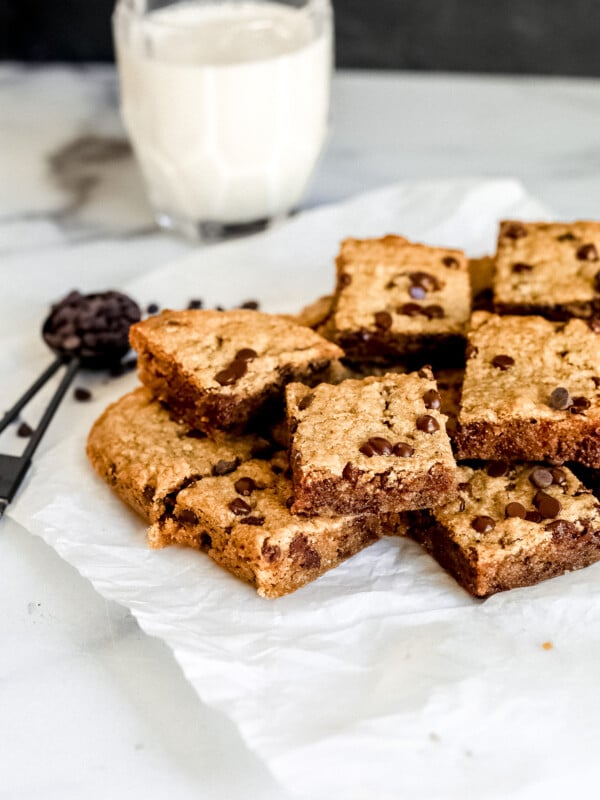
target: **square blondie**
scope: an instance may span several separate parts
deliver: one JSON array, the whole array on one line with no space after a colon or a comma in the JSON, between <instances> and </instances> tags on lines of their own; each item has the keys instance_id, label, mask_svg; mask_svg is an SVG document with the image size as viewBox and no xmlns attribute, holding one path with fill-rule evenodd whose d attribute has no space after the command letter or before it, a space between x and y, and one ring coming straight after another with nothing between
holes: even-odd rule
<instances>
[{"instance_id":1,"label":"square blondie","mask_svg":"<svg viewBox=\"0 0 600 800\"><path fill-rule=\"evenodd\" d=\"M477 311L473 316L467 351L468 356L455 441L458 459L494 459L552 461L559 463L573 461L600 469L600 337L585 320L573 319L565 323L553 322L538 316L500 316Z\"/></svg>"},{"instance_id":2,"label":"square blondie","mask_svg":"<svg viewBox=\"0 0 600 800\"><path fill-rule=\"evenodd\" d=\"M400 236L386 236L379 239L346 239L342 244L337 260L337 283L333 310L328 321L328 335L342 347L350 360L384 360L415 355L424 361L446 361L459 359L464 348L464 338L471 308L471 294L468 264L462 251L416 244Z\"/></svg>"},{"instance_id":3,"label":"square blondie","mask_svg":"<svg viewBox=\"0 0 600 800\"><path fill-rule=\"evenodd\" d=\"M287 413L291 440L290 460L294 498L292 512L305 514L328 513L396 512L443 504L455 490L455 463L445 425L447 417L440 412L441 398L430 370L424 369L418 374L389 374L357 380L347 380L337 385L321 384L313 389L298 383L290 384L286 390Z\"/></svg>"}]
</instances>

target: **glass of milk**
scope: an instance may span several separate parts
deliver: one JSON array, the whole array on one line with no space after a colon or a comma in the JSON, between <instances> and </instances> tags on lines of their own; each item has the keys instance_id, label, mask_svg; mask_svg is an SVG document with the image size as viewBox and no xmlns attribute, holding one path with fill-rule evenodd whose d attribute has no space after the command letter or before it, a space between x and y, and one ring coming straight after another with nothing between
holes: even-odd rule
<instances>
[{"instance_id":1,"label":"glass of milk","mask_svg":"<svg viewBox=\"0 0 600 800\"><path fill-rule=\"evenodd\" d=\"M160 226L197 238L213 238L252 229L288 214L300 201L323 146L327 128L333 48L331 0L120 0L115 8L113 22L121 87L121 111Z\"/></svg>"}]
</instances>

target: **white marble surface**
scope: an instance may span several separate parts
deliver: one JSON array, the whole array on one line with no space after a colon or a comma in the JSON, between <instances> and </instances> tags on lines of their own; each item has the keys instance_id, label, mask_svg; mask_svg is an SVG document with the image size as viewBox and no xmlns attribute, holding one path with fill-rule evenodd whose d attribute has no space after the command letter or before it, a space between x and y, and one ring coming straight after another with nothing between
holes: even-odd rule
<instances>
[{"instance_id":1,"label":"white marble surface","mask_svg":"<svg viewBox=\"0 0 600 800\"><path fill-rule=\"evenodd\" d=\"M227 720L200 703L164 645L142 634L127 611L98 597L89 584L40 541L6 518L0 524L0 765L0 798L165 798L285 797ZM36 352L22 350L20 332L40 323L48 301L75 285L86 290L121 284L189 250L189 245L156 232L118 120L114 72L110 68L29 69L0 65L0 266L2 310L0 314L0 407L7 406L48 358L42 344ZM353 73L336 76L332 136L305 204L314 205L407 177L488 176L514 175L563 217L600 216L599 82Z\"/></svg>"}]
</instances>

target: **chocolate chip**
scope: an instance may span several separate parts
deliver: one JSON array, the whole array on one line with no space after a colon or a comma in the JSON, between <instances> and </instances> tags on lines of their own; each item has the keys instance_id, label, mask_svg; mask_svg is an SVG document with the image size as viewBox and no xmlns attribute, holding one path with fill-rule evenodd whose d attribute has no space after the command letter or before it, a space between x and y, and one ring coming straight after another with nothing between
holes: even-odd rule
<instances>
[{"instance_id":1,"label":"chocolate chip","mask_svg":"<svg viewBox=\"0 0 600 800\"><path fill-rule=\"evenodd\" d=\"M92 399L92 393L87 389L83 387L76 387L74 390L73 395L75 399L80 402L86 402Z\"/></svg>"},{"instance_id":2,"label":"chocolate chip","mask_svg":"<svg viewBox=\"0 0 600 800\"><path fill-rule=\"evenodd\" d=\"M514 360L511 356L501 354L494 357L491 363L495 367L502 371L506 371L510 367L514 365Z\"/></svg>"},{"instance_id":3,"label":"chocolate chip","mask_svg":"<svg viewBox=\"0 0 600 800\"><path fill-rule=\"evenodd\" d=\"M288 509L290 509L294 502L294 498L293 496L289 496L286 500L285 504Z\"/></svg>"},{"instance_id":4,"label":"chocolate chip","mask_svg":"<svg viewBox=\"0 0 600 800\"><path fill-rule=\"evenodd\" d=\"M237 461L218 460L212 469L212 474L215 476L223 476L229 474L234 471L237 467Z\"/></svg>"},{"instance_id":5,"label":"chocolate chip","mask_svg":"<svg viewBox=\"0 0 600 800\"><path fill-rule=\"evenodd\" d=\"M359 469L350 462L348 462L343 469L342 474L343 479L348 481L354 484L358 479L361 473Z\"/></svg>"},{"instance_id":6,"label":"chocolate chip","mask_svg":"<svg viewBox=\"0 0 600 800\"><path fill-rule=\"evenodd\" d=\"M544 530L550 532L554 541L562 541L575 539L579 537L580 533L576 525L572 522L562 519L558 519L545 526Z\"/></svg>"},{"instance_id":7,"label":"chocolate chip","mask_svg":"<svg viewBox=\"0 0 600 800\"><path fill-rule=\"evenodd\" d=\"M467 360L477 355L478 353L478 348L471 343L469 342L466 347L465 350L465 357Z\"/></svg>"},{"instance_id":8,"label":"chocolate chip","mask_svg":"<svg viewBox=\"0 0 600 800\"><path fill-rule=\"evenodd\" d=\"M515 273L521 273L530 272L534 269L531 265L523 262L515 262L512 267L512 271Z\"/></svg>"},{"instance_id":9,"label":"chocolate chip","mask_svg":"<svg viewBox=\"0 0 600 800\"><path fill-rule=\"evenodd\" d=\"M281 550L278 545L270 544L269 540L267 537L263 542L261 549L261 553L267 562L272 563L280 559L281 557Z\"/></svg>"},{"instance_id":10,"label":"chocolate chip","mask_svg":"<svg viewBox=\"0 0 600 800\"><path fill-rule=\"evenodd\" d=\"M423 432L427 433L432 434L439 431L440 427L438 421L433 417L429 415L421 415L417 417L416 424L417 429Z\"/></svg>"},{"instance_id":11,"label":"chocolate chip","mask_svg":"<svg viewBox=\"0 0 600 800\"><path fill-rule=\"evenodd\" d=\"M576 237L573 233L568 231L564 233L557 236L557 240L561 242L566 241L575 241Z\"/></svg>"},{"instance_id":12,"label":"chocolate chip","mask_svg":"<svg viewBox=\"0 0 600 800\"><path fill-rule=\"evenodd\" d=\"M421 307L414 303L405 303L396 309L397 313L402 315L409 316L417 316L421 314Z\"/></svg>"},{"instance_id":13,"label":"chocolate chip","mask_svg":"<svg viewBox=\"0 0 600 800\"><path fill-rule=\"evenodd\" d=\"M197 515L190 509L183 509L177 514L177 518L182 524L197 525L199 521Z\"/></svg>"},{"instance_id":14,"label":"chocolate chip","mask_svg":"<svg viewBox=\"0 0 600 800\"><path fill-rule=\"evenodd\" d=\"M250 496L256 488L256 483L252 478L248 477L242 477L237 480L234 485L235 491L239 494L243 496Z\"/></svg>"},{"instance_id":15,"label":"chocolate chip","mask_svg":"<svg viewBox=\"0 0 600 800\"><path fill-rule=\"evenodd\" d=\"M413 286L420 286L427 292L441 289L441 284L437 278L429 273L425 272L411 272L408 276Z\"/></svg>"},{"instance_id":16,"label":"chocolate chip","mask_svg":"<svg viewBox=\"0 0 600 800\"><path fill-rule=\"evenodd\" d=\"M423 315L431 319L439 319L444 318L445 314L444 309L439 305L435 304L426 306L422 310Z\"/></svg>"},{"instance_id":17,"label":"chocolate chip","mask_svg":"<svg viewBox=\"0 0 600 800\"><path fill-rule=\"evenodd\" d=\"M501 234L507 238L516 239L514 240L527 236L527 231L523 224L516 222L509 222L502 226Z\"/></svg>"},{"instance_id":18,"label":"chocolate chip","mask_svg":"<svg viewBox=\"0 0 600 800\"><path fill-rule=\"evenodd\" d=\"M525 516L526 521L537 523L541 522L543 518L541 514L537 511L528 511Z\"/></svg>"},{"instance_id":19,"label":"chocolate chip","mask_svg":"<svg viewBox=\"0 0 600 800\"><path fill-rule=\"evenodd\" d=\"M403 442L399 442L393 446L393 454L398 457L404 458L411 457L414 453L414 448L407 443Z\"/></svg>"},{"instance_id":20,"label":"chocolate chip","mask_svg":"<svg viewBox=\"0 0 600 800\"><path fill-rule=\"evenodd\" d=\"M202 309L203 305L203 301L200 299L191 299L188 304L187 308L189 309L187 310L197 310Z\"/></svg>"},{"instance_id":21,"label":"chocolate chip","mask_svg":"<svg viewBox=\"0 0 600 800\"><path fill-rule=\"evenodd\" d=\"M526 517L526 509L521 503L517 502L511 502L506 505L505 510L505 516L508 518L516 518L514 517L525 519Z\"/></svg>"},{"instance_id":22,"label":"chocolate chip","mask_svg":"<svg viewBox=\"0 0 600 800\"><path fill-rule=\"evenodd\" d=\"M254 300L248 300L240 304L239 308L249 310L258 310L260 305L258 301Z\"/></svg>"},{"instance_id":23,"label":"chocolate chip","mask_svg":"<svg viewBox=\"0 0 600 800\"><path fill-rule=\"evenodd\" d=\"M339 276L338 281L340 286L342 287L346 287L350 285L352 281L352 277L350 274L346 273L341 273Z\"/></svg>"},{"instance_id":24,"label":"chocolate chip","mask_svg":"<svg viewBox=\"0 0 600 800\"><path fill-rule=\"evenodd\" d=\"M421 367L418 372L418 377L425 379L431 380L435 379L431 365L427 364Z\"/></svg>"},{"instance_id":25,"label":"chocolate chip","mask_svg":"<svg viewBox=\"0 0 600 800\"><path fill-rule=\"evenodd\" d=\"M199 439L203 439L207 437L206 433L197 429L191 429L185 433L186 438Z\"/></svg>"},{"instance_id":26,"label":"chocolate chip","mask_svg":"<svg viewBox=\"0 0 600 800\"><path fill-rule=\"evenodd\" d=\"M594 244L585 244L579 247L576 252L577 259L585 261L595 262L599 260L598 252Z\"/></svg>"},{"instance_id":27,"label":"chocolate chip","mask_svg":"<svg viewBox=\"0 0 600 800\"><path fill-rule=\"evenodd\" d=\"M361 453L369 457L377 455L382 456L388 456L392 454L393 448L391 443L383 437L372 437L358 449Z\"/></svg>"},{"instance_id":28,"label":"chocolate chip","mask_svg":"<svg viewBox=\"0 0 600 800\"><path fill-rule=\"evenodd\" d=\"M265 518L261 516L248 516L240 519L240 524L254 526L260 526L264 525Z\"/></svg>"},{"instance_id":29,"label":"chocolate chip","mask_svg":"<svg viewBox=\"0 0 600 800\"><path fill-rule=\"evenodd\" d=\"M495 478L504 476L509 472L510 466L507 462L501 461L489 461L486 467L486 471L489 476Z\"/></svg>"},{"instance_id":30,"label":"chocolate chip","mask_svg":"<svg viewBox=\"0 0 600 800\"><path fill-rule=\"evenodd\" d=\"M408 292L411 298L421 300L426 297L426 291L422 286L410 285Z\"/></svg>"},{"instance_id":31,"label":"chocolate chip","mask_svg":"<svg viewBox=\"0 0 600 800\"><path fill-rule=\"evenodd\" d=\"M252 361L258 357L257 353L254 349L250 348L242 348L237 352L235 356L235 360L238 360L248 362Z\"/></svg>"},{"instance_id":32,"label":"chocolate chip","mask_svg":"<svg viewBox=\"0 0 600 800\"><path fill-rule=\"evenodd\" d=\"M24 438L29 438L33 433L33 429L24 421L20 423L20 424L17 430L17 436Z\"/></svg>"},{"instance_id":33,"label":"chocolate chip","mask_svg":"<svg viewBox=\"0 0 600 800\"><path fill-rule=\"evenodd\" d=\"M203 549L207 550L212 547L212 539L210 535L206 532L202 532L200 536L200 544Z\"/></svg>"},{"instance_id":34,"label":"chocolate chip","mask_svg":"<svg viewBox=\"0 0 600 800\"><path fill-rule=\"evenodd\" d=\"M578 414L582 413L590 407L591 405L590 401L586 398L582 396L572 397L572 404L569 409L571 414Z\"/></svg>"},{"instance_id":35,"label":"chocolate chip","mask_svg":"<svg viewBox=\"0 0 600 800\"><path fill-rule=\"evenodd\" d=\"M151 315L155 315L160 309L159 305L155 303L151 303L147 306L146 310L147 314Z\"/></svg>"},{"instance_id":36,"label":"chocolate chip","mask_svg":"<svg viewBox=\"0 0 600 800\"><path fill-rule=\"evenodd\" d=\"M478 516L473 519L471 523L471 527L479 533L483 534L492 531L495 527L495 521L491 517L487 516Z\"/></svg>"},{"instance_id":37,"label":"chocolate chip","mask_svg":"<svg viewBox=\"0 0 600 800\"><path fill-rule=\"evenodd\" d=\"M567 484L567 476L564 470L560 468L552 468L551 472L553 479L553 483L557 485L563 486L563 485Z\"/></svg>"},{"instance_id":38,"label":"chocolate chip","mask_svg":"<svg viewBox=\"0 0 600 800\"><path fill-rule=\"evenodd\" d=\"M426 409L439 409L441 405L441 398L439 393L432 389L425 392L423 399Z\"/></svg>"},{"instance_id":39,"label":"chocolate chip","mask_svg":"<svg viewBox=\"0 0 600 800\"><path fill-rule=\"evenodd\" d=\"M470 482L460 482L457 487L459 491L471 497L473 496L473 491L472 486Z\"/></svg>"},{"instance_id":40,"label":"chocolate chip","mask_svg":"<svg viewBox=\"0 0 600 800\"><path fill-rule=\"evenodd\" d=\"M312 393L308 393L298 402L298 407L300 411L306 410L310 406L312 402L314 397Z\"/></svg>"},{"instance_id":41,"label":"chocolate chip","mask_svg":"<svg viewBox=\"0 0 600 800\"><path fill-rule=\"evenodd\" d=\"M240 498L236 498L230 502L228 508L236 515L245 515L250 513L252 509L250 505Z\"/></svg>"},{"instance_id":42,"label":"chocolate chip","mask_svg":"<svg viewBox=\"0 0 600 800\"><path fill-rule=\"evenodd\" d=\"M376 327L382 330L389 330L392 326L393 323L392 316L386 311L375 312L374 318Z\"/></svg>"},{"instance_id":43,"label":"chocolate chip","mask_svg":"<svg viewBox=\"0 0 600 800\"><path fill-rule=\"evenodd\" d=\"M543 518L555 518L561 510L561 504L557 499L542 491L538 491L533 499L533 503Z\"/></svg>"},{"instance_id":44,"label":"chocolate chip","mask_svg":"<svg viewBox=\"0 0 600 800\"><path fill-rule=\"evenodd\" d=\"M442 258L442 264L448 268L455 269L459 268L459 263L457 259L451 256L446 256Z\"/></svg>"},{"instance_id":45,"label":"chocolate chip","mask_svg":"<svg viewBox=\"0 0 600 800\"><path fill-rule=\"evenodd\" d=\"M156 489L153 485L148 484L144 487L143 494L144 499L149 503L152 503L155 497Z\"/></svg>"},{"instance_id":46,"label":"chocolate chip","mask_svg":"<svg viewBox=\"0 0 600 800\"><path fill-rule=\"evenodd\" d=\"M302 534L297 534L291 542L289 548L289 554L293 561L297 562L302 568L311 569L319 568L321 564L321 560L318 552L310 546L307 537Z\"/></svg>"},{"instance_id":47,"label":"chocolate chip","mask_svg":"<svg viewBox=\"0 0 600 800\"><path fill-rule=\"evenodd\" d=\"M567 389L563 387L558 387L553 390L548 399L547 403L549 407L555 410L567 410L573 403L572 399Z\"/></svg>"},{"instance_id":48,"label":"chocolate chip","mask_svg":"<svg viewBox=\"0 0 600 800\"><path fill-rule=\"evenodd\" d=\"M233 385L242 377L247 373L247 362L243 360L234 360L229 366L215 375L215 379L220 385L224 386Z\"/></svg>"},{"instance_id":49,"label":"chocolate chip","mask_svg":"<svg viewBox=\"0 0 600 800\"><path fill-rule=\"evenodd\" d=\"M530 473L529 480L536 488L541 489L547 488L552 485L554 479L551 471L543 468L536 468Z\"/></svg>"}]
</instances>

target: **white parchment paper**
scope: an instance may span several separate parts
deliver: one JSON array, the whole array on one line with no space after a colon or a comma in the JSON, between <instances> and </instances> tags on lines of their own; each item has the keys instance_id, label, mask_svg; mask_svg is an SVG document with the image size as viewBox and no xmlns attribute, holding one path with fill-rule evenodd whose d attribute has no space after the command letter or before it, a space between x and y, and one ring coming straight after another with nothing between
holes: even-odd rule
<instances>
[{"instance_id":1,"label":"white parchment paper","mask_svg":"<svg viewBox=\"0 0 600 800\"><path fill-rule=\"evenodd\" d=\"M528 589L502 594L482 603L472 600L413 542L386 538L299 592L276 601L263 599L199 553L183 549L147 550L144 527L93 473L85 460L84 445L91 418L136 382L132 376L96 386L94 406L79 415L59 416L54 424L63 427L64 442L39 457L10 515L32 532L39 535L89 579L100 593L129 607L145 631L165 640L203 701L224 711L286 789L303 797L384 800L388 798L552 798L577 789L581 796L595 796L600 775L600 565ZM397 185L337 206L311 211L270 232L223 245L201 249L125 288L142 303L157 301L180 308L192 297L228 306L256 297L270 311L292 311L333 287L333 260L340 238L397 232L432 243L462 247L475 256L493 248L498 219L549 217L514 181L448 181Z\"/></svg>"}]
</instances>

